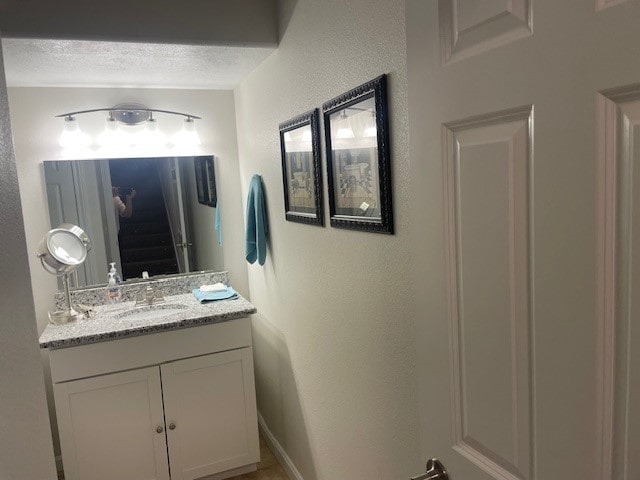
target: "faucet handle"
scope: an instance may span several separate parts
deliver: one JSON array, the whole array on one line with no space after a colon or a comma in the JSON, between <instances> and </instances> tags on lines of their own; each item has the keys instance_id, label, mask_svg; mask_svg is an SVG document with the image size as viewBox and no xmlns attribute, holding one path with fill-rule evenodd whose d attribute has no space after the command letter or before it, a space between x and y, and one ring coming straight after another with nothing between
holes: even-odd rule
<instances>
[{"instance_id":1,"label":"faucet handle","mask_svg":"<svg viewBox=\"0 0 640 480\"><path fill-rule=\"evenodd\" d=\"M144 304L149 305L166 302L161 289L159 288L154 288L150 283L145 286L139 289L136 294L136 300L135 307Z\"/></svg>"},{"instance_id":2,"label":"faucet handle","mask_svg":"<svg viewBox=\"0 0 640 480\"><path fill-rule=\"evenodd\" d=\"M165 299L162 290L158 288L159 289L154 290L153 295L153 302L156 303L161 303L165 301Z\"/></svg>"}]
</instances>

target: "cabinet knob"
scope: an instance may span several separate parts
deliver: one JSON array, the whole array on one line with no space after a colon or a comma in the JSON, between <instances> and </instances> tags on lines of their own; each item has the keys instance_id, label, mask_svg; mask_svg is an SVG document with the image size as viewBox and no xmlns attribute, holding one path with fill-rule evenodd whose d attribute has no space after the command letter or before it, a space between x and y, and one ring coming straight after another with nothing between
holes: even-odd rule
<instances>
[{"instance_id":1,"label":"cabinet knob","mask_svg":"<svg viewBox=\"0 0 640 480\"><path fill-rule=\"evenodd\" d=\"M173 422L172 421L169 425L169 429L171 430L175 430L176 426L177 425Z\"/></svg>"},{"instance_id":2,"label":"cabinet knob","mask_svg":"<svg viewBox=\"0 0 640 480\"><path fill-rule=\"evenodd\" d=\"M156 432L159 434L163 432L164 430L162 426L158 426L156 429Z\"/></svg>"}]
</instances>

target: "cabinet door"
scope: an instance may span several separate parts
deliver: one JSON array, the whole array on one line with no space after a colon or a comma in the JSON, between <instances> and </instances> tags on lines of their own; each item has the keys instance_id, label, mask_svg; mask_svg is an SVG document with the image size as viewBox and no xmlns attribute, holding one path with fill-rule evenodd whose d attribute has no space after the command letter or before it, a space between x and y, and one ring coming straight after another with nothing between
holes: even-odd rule
<instances>
[{"instance_id":1,"label":"cabinet door","mask_svg":"<svg viewBox=\"0 0 640 480\"><path fill-rule=\"evenodd\" d=\"M54 390L64 470L66 480L102 480L106 479L129 480L169 480L169 476L159 367L142 369L56 384Z\"/></svg>"},{"instance_id":2,"label":"cabinet door","mask_svg":"<svg viewBox=\"0 0 640 480\"><path fill-rule=\"evenodd\" d=\"M250 347L241 349L172 362L161 366L169 458L172 480L189 480L258 462L259 454L252 352Z\"/></svg>"}]
</instances>

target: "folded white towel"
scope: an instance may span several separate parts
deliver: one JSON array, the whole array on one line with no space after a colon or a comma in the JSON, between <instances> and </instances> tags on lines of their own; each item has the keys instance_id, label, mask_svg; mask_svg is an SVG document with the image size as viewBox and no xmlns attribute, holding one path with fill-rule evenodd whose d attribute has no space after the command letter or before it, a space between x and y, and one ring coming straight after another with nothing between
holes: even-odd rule
<instances>
[{"instance_id":1,"label":"folded white towel","mask_svg":"<svg viewBox=\"0 0 640 480\"><path fill-rule=\"evenodd\" d=\"M225 291L228 287L222 283L218 283L210 285L204 285L200 287L200 291L205 292L216 292Z\"/></svg>"}]
</instances>

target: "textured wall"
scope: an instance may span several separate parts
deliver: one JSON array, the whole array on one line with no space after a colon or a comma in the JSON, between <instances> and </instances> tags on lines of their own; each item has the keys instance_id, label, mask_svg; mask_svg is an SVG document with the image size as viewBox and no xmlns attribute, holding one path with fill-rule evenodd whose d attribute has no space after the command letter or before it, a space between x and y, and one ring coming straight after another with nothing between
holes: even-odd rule
<instances>
[{"instance_id":1,"label":"textured wall","mask_svg":"<svg viewBox=\"0 0 640 480\"><path fill-rule=\"evenodd\" d=\"M42 367L37 342L37 334L34 309L16 167L12 145L11 131L2 57L0 49L0 191L3 197L0 219L2 230L0 237L0 275L3 281L0 291L0 433L0 479L5 480L42 480L55 478L55 467L47 411Z\"/></svg>"},{"instance_id":2,"label":"textured wall","mask_svg":"<svg viewBox=\"0 0 640 480\"><path fill-rule=\"evenodd\" d=\"M259 409L266 422L306 480L361 478L383 479L406 478L423 468L417 445L418 435L415 384L414 310L412 306L411 262L422 246L410 233L413 210L408 182L408 159L404 0L325 0L281 1L281 42L278 49L235 90L243 199L251 174L261 174L266 190L270 228L270 245L266 265L248 267L251 298L260 313L254 317L254 335ZM396 234L392 236L303 225L285 221L278 124L383 73L388 73L394 207ZM328 224L328 201L325 197L325 216ZM326 193L326 171L323 160Z\"/></svg>"},{"instance_id":3,"label":"textured wall","mask_svg":"<svg viewBox=\"0 0 640 480\"><path fill-rule=\"evenodd\" d=\"M277 24L275 12L275 0L186 0L179 2L171 0L140 0L133 2L126 0L112 0L108 2L87 2L83 0L65 0L54 2L43 0L0 1L0 26L7 37L84 39L95 40L117 40L143 42L232 45L275 45L277 41Z\"/></svg>"},{"instance_id":4,"label":"textured wall","mask_svg":"<svg viewBox=\"0 0 640 480\"><path fill-rule=\"evenodd\" d=\"M211 207L198 202L197 188L194 164L194 160L188 160L188 166L186 169L185 179L187 183L189 192L189 198L186 207L189 213L192 231L192 240L195 246L194 258L196 269L219 270L224 269L224 247L217 244L217 234L214 223L211 219L215 216L215 209ZM237 200L238 205L240 205L240 198L238 193Z\"/></svg>"},{"instance_id":5,"label":"textured wall","mask_svg":"<svg viewBox=\"0 0 640 480\"><path fill-rule=\"evenodd\" d=\"M242 222L238 220L242 217L241 200L239 190L239 178L233 92L227 91L136 89L44 88L9 88L9 94L18 174L27 244L31 253L50 226L42 161L61 158L61 150L57 142L61 131L61 119L54 119L54 115L74 110L114 105L122 102L135 101L158 108L177 111L185 111L203 117L197 128L202 141L202 153L213 153L216 157L218 195L220 199L224 240L224 266L230 273L230 280L236 289L244 294L248 294L246 263L243 259ZM34 255L29 255L38 329L41 333L48 322L47 311L53 308L53 293L57 288L55 277L44 271ZM105 118L102 114L84 115L79 120L83 129L95 136L103 127ZM175 128L179 127L180 118L158 117L160 122L178 122ZM48 360L45 353L44 364L48 378ZM53 404L50 400L50 410L54 421ZM213 225L213 209L209 209Z\"/></svg>"}]
</instances>

